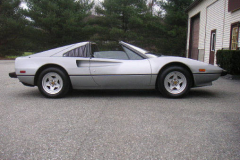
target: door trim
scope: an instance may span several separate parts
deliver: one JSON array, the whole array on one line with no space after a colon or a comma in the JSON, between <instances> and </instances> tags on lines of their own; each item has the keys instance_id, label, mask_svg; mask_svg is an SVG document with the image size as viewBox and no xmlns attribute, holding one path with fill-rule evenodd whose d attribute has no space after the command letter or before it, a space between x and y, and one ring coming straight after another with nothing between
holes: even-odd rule
<instances>
[{"instance_id":1,"label":"door trim","mask_svg":"<svg viewBox=\"0 0 240 160\"><path fill-rule=\"evenodd\" d=\"M216 48L216 31L218 30L215 29L213 30L211 30L210 39L210 44L209 59L209 64L213 64L214 65L215 56ZM213 38L213 34L215 34L214 40ZM214 46L213 44L214 42Z\"/></svg>"}]
</instances>

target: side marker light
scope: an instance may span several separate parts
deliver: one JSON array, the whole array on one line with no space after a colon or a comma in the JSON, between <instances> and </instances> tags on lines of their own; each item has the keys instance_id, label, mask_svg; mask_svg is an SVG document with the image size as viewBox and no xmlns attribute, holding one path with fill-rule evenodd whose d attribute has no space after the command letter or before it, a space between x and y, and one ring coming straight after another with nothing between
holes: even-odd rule
<instances>
[{"instance_id":1,"label":"side marker light","mask_svg":"<svg viewBox=\"0 0 240 160\"><path fill-rule=\"evenodd\" d=\"M199 69L199 72L205 72L207 70L205 69Z\"/></svg>"},{"instance_id":2,"label":"side marker light","mask_svg":"<svg viewBox=\"0 0 240 160\"><path fill-rule=\"evenodd\" d=\"M26 73L26 71L21 70L20 73Z\"/></svg>"}]
</instances>

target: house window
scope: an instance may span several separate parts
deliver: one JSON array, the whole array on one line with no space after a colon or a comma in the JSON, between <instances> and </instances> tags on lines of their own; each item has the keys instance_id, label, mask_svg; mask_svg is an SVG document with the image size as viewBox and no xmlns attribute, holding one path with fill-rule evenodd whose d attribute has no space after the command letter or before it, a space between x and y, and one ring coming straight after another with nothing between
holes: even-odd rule
<instances>
[{"instance_id":1,"label":"house window","mask_svg":"<svg viewBox=\"0 0 240 160\"><path fill-rule=\"evenodd\" d=\"M231 28L231 48L230 46L231 50L236 50L240 48L240 36L239 32L240 30L240 25L238 24L233 24Z\"/></svg>"},{"instance_id":2,"label":"house window","mask_svg":"<svg viewBox=\"0 0 240 160\"><path fill-rule=\"evenodd\" d=\"M212 33L211 37L212 35L211 40L211 51L215 51L216 37L216 33L214 32L212 32Z\"/></svg>"}]
</instances>

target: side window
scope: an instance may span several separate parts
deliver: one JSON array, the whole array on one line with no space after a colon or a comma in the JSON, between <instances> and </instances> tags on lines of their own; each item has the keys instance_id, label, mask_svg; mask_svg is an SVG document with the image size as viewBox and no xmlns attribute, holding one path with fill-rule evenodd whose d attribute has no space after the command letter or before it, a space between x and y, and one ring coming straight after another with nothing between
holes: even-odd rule
<instances>
[{"instance_id":1,"label":"side window","mask_svg":"<svg viewBox=\"0 0 240 160\"><path fill-rule=\"evenodd\" d=\"M80 47L79 47L67 52L62 55L65 57L90 57L89 45L85 45Z\"/></svg>"},{"instance_id":2,"label":"side window","mask_svg":"<svg viewBox=\"0 0 240 160\"><path fill-rule=\"evenodd\" d=\"M91 46L91 50L92 54L91 52L92 56L91 54L92 57L96 51L97 53L99 51L98 46L94 43L93 42Z\"/></svg>"},{"instance_id":3,"label":"side window","mask_svg":"<svg viewBox=\"0 0 240 160\"><path fill-rule=\"evenodd\" d=\"M139 60L143 59L143 58L134 52L129 49L125 47L123 47L124 50L127 54L131 61L132 60Z\"/></svg>"},{"instance_id":4,"label":"side window","mask_svg":"<svg viewBox=\"0 0 240 160\"><path fill-rule=\"evenodd\" d=\"M103 49L100 48L100 52L93 44L92 46L92 50L94 59L95 58L103 58L110 59L127 60L140 60L144 59L139 55L126 47L125 47L121 45L111 45L107 46L107 45L103 47L102 45L102 47Z\"/></svg>"},{"instance_id":5,"label":"side window","mask_svg":"<svg viewBox=\"0 0 240 160\"><path fill-rule=\"evenodd\" d=\"M94 52L94 57L97 58L103 58L112 59L127 60L129 59L127 55L124 51L103 51L99 52Z\"/></svg>"}]
</instances>

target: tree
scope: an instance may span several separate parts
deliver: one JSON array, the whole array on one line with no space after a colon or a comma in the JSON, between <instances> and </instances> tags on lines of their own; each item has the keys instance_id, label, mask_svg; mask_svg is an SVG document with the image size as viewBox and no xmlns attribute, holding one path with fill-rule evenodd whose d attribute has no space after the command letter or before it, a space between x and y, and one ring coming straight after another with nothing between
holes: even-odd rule
<instances>
[{"instance_id":1,"label":"tree","mask_svg":"<svg viewBox=\"0 0 240 160\"><path fill-rule=\"evenodd\" d=\"M121 40L140 46L148 50L156 52L161 52L161 44L162 39L163 23L162 18L153 14L152 9L153 3L156 0L152 0L150 4L147 4L148 0L104 0L100 6L96 7L96 12L99 16L95 18L95 28L96 34L90 38L98 43L98 45L106 45L105 41L109 41L117 43ZM109 43L106 44L109 45Z\"/></svg>"},{"instance_id":2,"label":"tree","mask_svg":"<svg viewBox=\"0 0 240 160\"><path fill-rule=\"evenodd\" d=\"M41 41L40 45L45 47L40 49L47 49L56 47L68 44L75 43L82 41L85 41L89 39L90 33L84 31L86 26L85 18L90 15L90 11L93 5L93 2L89 0L31 0L27 0L27 4L28 8L25 12L25 15L31 19L31 24L35 29L39 37L34 37Z\"/></svg>"},{"instance_id":3,"label":"tree","mask_svg":"<svg viewBox=\"0 0 240 160\"><path fill-rule=\"evenodd\" d=\"M186 45L187 27L187 23L188 19L186 12L185 14L185 9L194 1L192 0L160 0L162 1L158 1L158 2L161 7L165 12L163 16L164 22L165 23L164 28L164 38L165 36L163 43L163 49L167 54L184 56L185 55Z\"/></svg>"},{"instance_id":4,"label":"tree","mask_svg":"<svg viewBox=\"0 0 240 160\"><path fill-rule=\"evenodd\" d=\"M138 34L137 36L136 30L142 26L144 24L143 19L148 10L147 9L146 0L104 0L101 4L101 6L96 7L96 12L102 17L99 17L100 27L101 31L105 32L106 36L103 37L107 39L116 41L123 40L127 41L132 40L139 36Z\"/></svg>"},{"instance_id":5,"label":"tree","mask_svg":"<svg viewBox=\"0 0 240 160\"><path fill-rule=\"evenodd\" d=\"M0 56L11 55L18 55L22 54L23 48L21 44L20 38L24 35L24 33L27 22L25 18L21 13L21 8L20 10L19 6L21 2L20 0L1 0L0 3Z\"/></svg>"}]
</instances>

